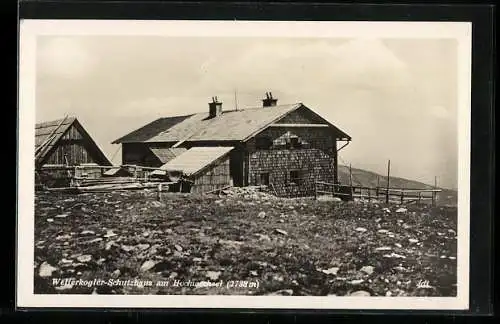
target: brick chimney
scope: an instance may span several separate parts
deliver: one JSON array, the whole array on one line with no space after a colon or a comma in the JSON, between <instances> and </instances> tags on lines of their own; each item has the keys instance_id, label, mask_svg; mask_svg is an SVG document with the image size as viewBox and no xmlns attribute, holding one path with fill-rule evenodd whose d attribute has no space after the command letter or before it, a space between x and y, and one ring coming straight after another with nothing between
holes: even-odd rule
<instances>
[{"instance_id":1,"label":"brick chimney","mask_svg":"<svg viewBox=\"0 0 500 324\"><path fill-rule=\"evenodd\" d=\"M271 92L266 92L266 98L261 100L263 101L263 107L267 107L276 106L277 104L277 100L279 99L273 98L273 97Z\"/></svg>"},{"instance_id":2,"label":"brick chimney","mask_svg":"<svg viewBox=\"0 0 500 324\"><path fill-rule=\"evenodd\" d=\"M221 115L222 113L222 102L219 102L217 96L213 97L212 98L212 102L209 103L209 118L213 118Z\"/></svg>"}]
</instances>

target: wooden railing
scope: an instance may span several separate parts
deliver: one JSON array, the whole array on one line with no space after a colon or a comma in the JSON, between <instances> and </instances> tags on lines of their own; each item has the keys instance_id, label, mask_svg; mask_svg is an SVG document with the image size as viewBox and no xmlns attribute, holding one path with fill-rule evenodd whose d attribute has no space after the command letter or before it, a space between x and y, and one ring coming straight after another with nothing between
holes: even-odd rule
<instances>
[{"instance_id":1,"label":"wooden railing","mask_svg":"<svg viewBox=\"0 0 500 324\"><path fill-rule=\"evenodd\" d=\"M369 201L374 200L379 200L383 199L387 202L413 203L414 202L419 203L430 200L434 206L436 202L437 193L441 192L441 189L429 189L425 188L419 189L392 188L343 185L319 181L315 182L315 198L326 195L341 198L347 200L351 200L355 198L363 198Z\"/></svg>"}]
</instances>

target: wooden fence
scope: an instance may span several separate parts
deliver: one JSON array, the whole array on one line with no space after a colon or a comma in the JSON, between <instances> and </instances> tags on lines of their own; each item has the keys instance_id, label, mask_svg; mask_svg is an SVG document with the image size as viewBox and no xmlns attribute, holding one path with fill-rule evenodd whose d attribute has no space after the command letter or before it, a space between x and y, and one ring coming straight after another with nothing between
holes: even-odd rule
<instances>
[{"instance_id":1,"label":"wooden fence","mask_svg":"<svg viewBox=\"0 0 500 324\"><path fill-rule=\"evenodd\" d=\"M354 186L337 184L318 181L315 184L315 197L323 196L325 195L340 198L346 200L353 200L354 198L367 199L368 201L375 200L381 200L390 203L421 203L425 201L431 201L432 205L436 204L437 193L442 191L439 189L429 189L425 188L419 189L392 188L378 187Z\"/></svg>"}]
</instances>

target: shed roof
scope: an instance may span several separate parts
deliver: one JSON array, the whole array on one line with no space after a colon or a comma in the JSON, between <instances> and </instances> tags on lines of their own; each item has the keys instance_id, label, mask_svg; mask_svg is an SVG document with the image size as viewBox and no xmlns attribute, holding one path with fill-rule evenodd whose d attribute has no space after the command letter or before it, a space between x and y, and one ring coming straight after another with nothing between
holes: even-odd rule
<instances>
[{"instance_id":1,"label":"shed roof","mask_svg":"<svg viewBox=\"0 0 500 324\"><path fill-rule=\"evenodd\" d=\"M150 148L151 152L163 163L165 163L173 159L183 153L187 150L186 148L178 147L174 148Z\"/></svg>"},{"instance_id":2,"label":"shed roof","mask_svg":"<svg viewBox=\"0 0 500 324\"><path fill-rule=\"evenodd\" d=\"M159 168L160 170L169 172L172 171L182 171L183 175L190 176L195 175L221 158L231 151L235 147L193 147L188 150L168 162Z\"/></svg>"}]
</instances>

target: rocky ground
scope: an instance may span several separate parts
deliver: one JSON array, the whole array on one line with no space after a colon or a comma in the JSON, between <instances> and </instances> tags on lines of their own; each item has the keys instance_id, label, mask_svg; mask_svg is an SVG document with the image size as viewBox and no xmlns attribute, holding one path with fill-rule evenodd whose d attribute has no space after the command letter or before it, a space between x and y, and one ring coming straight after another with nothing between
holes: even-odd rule
<instances>
[{"instance_id":1,"label":"rocky ground","mask_svg":"<svg viewBox=\"0 0 500 324\"><path fill-rule=\"evenodd\" d=\"M407 206L385 205L381 203L328 201L309 199L282 199L252 190L228 191L222 196L201 196L173 193L158 193L146 190L72 195L60 193L37 193L35 200L35 293L122 294L220 294L273 295L456 296L457 209L453 207Z\"/></svg>"}]
</instances>

